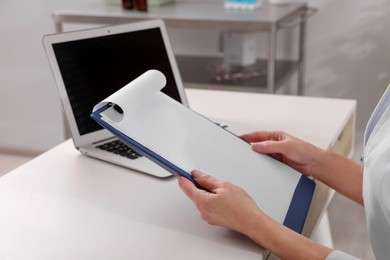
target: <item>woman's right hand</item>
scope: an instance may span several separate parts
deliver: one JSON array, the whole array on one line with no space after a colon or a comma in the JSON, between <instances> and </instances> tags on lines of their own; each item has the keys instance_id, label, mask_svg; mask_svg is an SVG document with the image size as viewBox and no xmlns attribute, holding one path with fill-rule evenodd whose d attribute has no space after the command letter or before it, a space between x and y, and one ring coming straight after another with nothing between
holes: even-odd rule
<instances>
[{"instance_id":1,"label":"woman's right hand","mask_svg":"<svg viewBox=\"0 0 390 260\"><path fill-rule=\"evenodd\" d=\"M239 136L243 139L251 143L254 151L264 154L268 154L298 171L307 176L313 176L313 169L319 154L324 151L314 146L301 140L281 131L257 131Z\"/></svg>"}]
</instances>

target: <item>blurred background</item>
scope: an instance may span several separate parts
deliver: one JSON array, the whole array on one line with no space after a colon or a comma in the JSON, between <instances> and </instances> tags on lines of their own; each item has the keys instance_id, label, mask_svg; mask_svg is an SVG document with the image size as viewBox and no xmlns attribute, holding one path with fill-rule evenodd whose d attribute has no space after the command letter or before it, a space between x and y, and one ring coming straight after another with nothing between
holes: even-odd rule
<instances>
[{"instance_id":1,"label":"blurred background","mask_svg":"<svg viewBox=\"0 0 390 260\"><path fill-rule=\"evenodd\" d=\"M21 163L55 146L64 140L61 106L54 80L51 73L41 41L42 35L56 32L50 15L53 10L77 10L78 7L104 0L46 0L24 1L0 0L0 164L6 172ZM361 143L366 122L390 80L389 66L390 62L390 37L387 20L390 15L390 6L386 0L307 0L308 5L317 9L316 13L308 19L306 49L306 96L313 96L354 99L358 101L357 109L356 136L354 158L358 159L362 149ZM329 209L329 217L335 246L365 259L372 258L365 227L363 209L340 196L336 196ZM169 35L176 54L213 55L220 54L219 43L220 32L213 30L199 30L169 29ZM297 55L297 32L281 30L278 36L277 57L291 57ZM258 33L258 57L265 57L266 35ZM292 80L279 90L277 94L295 94L296 80ZM80 25L74 24L63 28L67 30L86 28L94 25ZM222 4L222 0L213 0Z\"/></svg>"}]
</instances>

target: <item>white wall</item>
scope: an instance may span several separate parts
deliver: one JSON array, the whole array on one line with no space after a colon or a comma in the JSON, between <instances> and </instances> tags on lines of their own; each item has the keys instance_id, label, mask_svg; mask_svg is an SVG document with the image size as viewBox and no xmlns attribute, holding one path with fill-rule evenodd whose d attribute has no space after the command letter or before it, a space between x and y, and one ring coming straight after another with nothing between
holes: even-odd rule
<instances>
[{"instance_id":1,"label":"white wall","mask_svg":"<svg viewBox=\"0 0 390 260\"><path fill-rule=\"evenodd\" d=\"M314 95L322 95L325 89L327 93L332 93L332 97L352 98L358 100L358 128L363 128L371 113L377 101L384 91L384 86L390 83L390 36L388 27L390 14L390 6L387 0L373 0L369 1L359 0L345 0L341 1L330 0L328 1L318 1L320 11L313 17L309 26L310 38L308 42L307 74L306 81L309 88L308 93Z\"/></svg>"},{"instance_id":2,"label":"white wall","mask_svg":"<svg viewBox=\"0 0 390 260\"><path fill-rule=\"evenodd\" d=\"M41 151L48 149L62 141L62 126L61 109L57 92L41 43L42 34L54 32L54 28L49 15L52 9L74 9L89 2L98 2L104 0L43 0L27 1L1 0L0 8L0 149L23 149ZM390 35L387 26L390 15L390 7L385 0L373 0L369 1L359 0L310 0L309 4L320 9L309 21L308 29L306 79L307 95L314 96L326 96L358 99L362 95L375 102L359 102L358 111L362 119L357 123L362 126L367 119L376 101L383 91L383 86L390 81L389 67L390 63ZM169 30L175 51L182 53L212 54L218 51L218 31L199 31ZM278 50L285 56L295 49L286 47L292 34L284 32L278 43ZM260 46L265 44L265 38L260 36ZM258 56L265 55L263 50Z\"/></svg>"},{"instance_id":3,"label":"white wall","mask_svg":"<svg viewBox=\"0 0 390 260\"><path fill-rule=\"evenodd\" d=\"M42 35L54 32L54 26L50 17L50 12L55 9L75 8L79 5L91 1L85 0L80 1L74 0L61 1L45 0L23 1L4 0L0 2L0 120L0 150L28 150L26 152L43 151L61 142L62 138L62 127L61 108L56 88L41 42Z\"/></svg>"}]
</instances>

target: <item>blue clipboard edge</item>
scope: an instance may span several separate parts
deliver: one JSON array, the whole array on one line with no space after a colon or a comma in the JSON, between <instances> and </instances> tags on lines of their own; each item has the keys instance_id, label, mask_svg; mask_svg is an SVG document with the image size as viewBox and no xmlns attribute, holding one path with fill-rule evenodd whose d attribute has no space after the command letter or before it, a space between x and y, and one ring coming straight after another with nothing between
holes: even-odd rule
<instances>
[{"instance_id":1,"label":"blue clipboard edge","mask_svg":"<svg viewBox=\"0 0 390 260\"><path fill-rule=\"evenodd\" d=\"M175 175L180 175L188 179L198 187L203 189L193 178L190 174L170 162L141 144L128 136L119 131L103 120L100 113L104 111L112 106L112 104L108 103L89 115L93 118L93 119L103 127L120 139L132 149L149 159L163 168L169 172Z\"/></svg>"},{"instance_id":2,"label":"blue clipboard edge","mask_svg":"<svg viewBox=\"0 0 390 260\"><path fill-rule=\"evenodd\" d=\"M302 175L294 192L291 202L284 220L283 225L301 234L306 220L307 215L312 199L316 185L314 181L303 175ZM196 185L199 188L204 189L193 178L190 174L154 152L116 129L102 119L100 113L111 107L113 105L109 103L90 114L91 118L92 118L103 127L109 131L120 139L131 148L142 155L151 160L169 172L175 175L180 175L186 178Z\"/></svg>"},{"instance_id":3,"label":"blue clipboard edge","mask_svg":"<svg viewBox=\"0 0 390 260\"><path fill-rule=\"evenodd\" d=\"M298 233L302 233L303 229L315 189L316 185L314 181L303 175L302 175L296 187L288 210L284 221L283 225L293 230Z\"/></svg>"}]
</instances>

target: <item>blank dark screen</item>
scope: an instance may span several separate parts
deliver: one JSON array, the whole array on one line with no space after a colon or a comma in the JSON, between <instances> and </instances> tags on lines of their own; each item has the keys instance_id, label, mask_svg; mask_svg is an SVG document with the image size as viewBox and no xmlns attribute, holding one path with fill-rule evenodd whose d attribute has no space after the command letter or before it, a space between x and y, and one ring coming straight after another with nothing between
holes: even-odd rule
<instances>
[{"instance_id":1,"label":"blank dark screen","mask_svg":"<svg viewBox=\"0 0 390 260\"><path fill-rule=\"evenodd\" d=\"M162 72L167 78L167 86L161 91L180 102L181 101L164 42L159 28L145 30L104 36L54 44L53 47L55 54L75 118L79 131L80 135L91 133L102 128L95 121L90 118L90 114L95 105L146 71L152 69L156 69Z\"/></svg>"}]
</instances>

